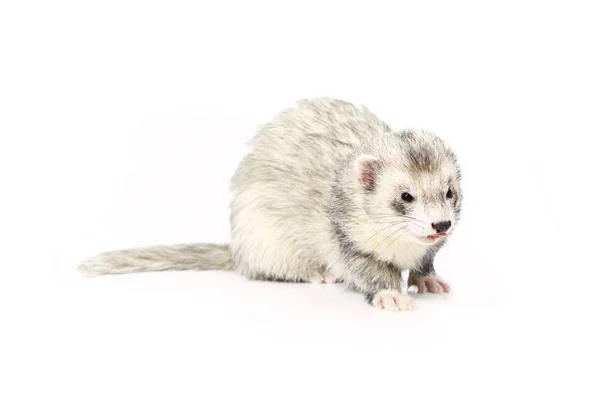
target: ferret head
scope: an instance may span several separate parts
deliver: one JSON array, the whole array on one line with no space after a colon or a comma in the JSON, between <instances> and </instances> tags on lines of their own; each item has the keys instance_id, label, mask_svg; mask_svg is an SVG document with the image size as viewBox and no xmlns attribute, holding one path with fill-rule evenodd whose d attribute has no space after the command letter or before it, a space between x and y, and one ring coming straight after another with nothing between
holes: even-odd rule
<instances>
[{"instance_id":1,"label":"ferret head","mask_svg":"<svg viewBox=\"0 0 600 400\"><path fill-rule=\"evenodd\" d=\"M371 223L397 237L401 241L410 241L431 246L452 232L460 216L462 193L460 185L461 174L455 155L440 138L430 133L419 131L405 131L400 133L386 135L373 144L362 149L362 153L354 158L354 176L359 188L359 202Z\"/></svg>"}]
</instances>

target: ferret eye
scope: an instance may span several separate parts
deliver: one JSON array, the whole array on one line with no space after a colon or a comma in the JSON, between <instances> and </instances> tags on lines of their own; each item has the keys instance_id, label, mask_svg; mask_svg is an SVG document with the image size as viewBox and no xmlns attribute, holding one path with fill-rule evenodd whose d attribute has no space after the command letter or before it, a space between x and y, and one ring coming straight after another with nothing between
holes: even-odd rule
<instances>
[{"instance_id":1,"label":"ferret eye","mask_svg":"<svg viewBox=\"0 0 600 400\"><path fill-rule=\"evenodd\" d=\"M402 200L406 202L410 202L414 201L414 197L409 193L407 192L403 192L401 196Z\"/></svg>"},{"instance_id":2,"label":"ferret eye","mask_svg":"<svg viewBox=\"0 0 600 400\"><path fill-rule=\"evenodd\" d=\"M447 193L446 194L446 198L450 199L451 198L452 198L454 194L453 193L451 189L448 189Z\"/></svg>"}]
</instances>

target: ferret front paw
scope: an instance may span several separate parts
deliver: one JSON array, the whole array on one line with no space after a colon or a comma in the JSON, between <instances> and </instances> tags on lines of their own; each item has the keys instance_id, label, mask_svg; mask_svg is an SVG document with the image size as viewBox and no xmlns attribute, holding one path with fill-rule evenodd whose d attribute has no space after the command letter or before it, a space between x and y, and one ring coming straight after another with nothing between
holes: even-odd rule
<instances>
[{"instance_id":1,"label":"ferret front paw","mask_svg":"<svg viewBox=\"0 0 600 400\"><path fill-rule=\"evenodd\" d=\"M375 294L372 301L372 305L378 308L383 310L394 311L411 311L416 308L416 304L409 296L394 290L384 290Z\"/></svg>"},{"instance_id":2,"label":"ferret front paw","mask_svg":"<svg viewBox=\"0 0 600 400\"><path fill-rule=\"evenodd\" d=\"M449 284L436 275L422 276L412 276L412 274L409 278L409 286L416 286L419 293L433 293L437 294L444 293L449 293L451 289Z\"/></svg>"}]
</instances>

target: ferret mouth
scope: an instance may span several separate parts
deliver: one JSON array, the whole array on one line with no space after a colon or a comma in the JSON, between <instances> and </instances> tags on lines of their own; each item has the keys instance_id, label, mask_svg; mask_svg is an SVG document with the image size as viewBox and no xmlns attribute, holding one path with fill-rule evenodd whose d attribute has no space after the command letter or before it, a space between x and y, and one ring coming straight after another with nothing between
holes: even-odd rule
<instances>
[{"instance_id":1,"label":"ferret mouth","mask_svg":"<svg viewBox=\"0 0 600 400\"><path fill-rule=\"evenodd\" d=\"M439 234L434 234L426 236L427 239L435 239L446 236L448 235L445 233L437 233Z\"/></svg>"},{"instance_id":2,"label":"ferret mouth","mask_svg":"<svg viewBox=\"0 0 600 400\"><path fill-rule=\"evenodd\" d=\"M447 233L439 233L437 234L433 234L421 237L420 238L423 242L431 244L436 242L439 239L443 237L447 236Z\"/></svg>"}]
</instances>

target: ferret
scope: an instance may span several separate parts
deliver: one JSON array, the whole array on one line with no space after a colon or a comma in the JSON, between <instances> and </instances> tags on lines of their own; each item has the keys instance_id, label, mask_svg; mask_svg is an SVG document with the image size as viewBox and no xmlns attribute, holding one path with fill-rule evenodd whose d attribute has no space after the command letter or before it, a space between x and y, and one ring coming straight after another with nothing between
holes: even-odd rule
<instances>
[{"instance_id":1,"label":"ferret","mask_svg":"<svg viewBox=\"0 0 600 400\"><path fill-rule=\"evenodd\" d=\"M300 100L293 107L283 110L271 121L261 126L249 144L251 149L239 165L231 181L232 200L230 206L231 244L189 244L132 249L101 253L81 263L77 269L88 275L114 274L149 271L200 269L235 271L252 280L323 283L343 283L350 289L362 293L368 303L380 309L393 311L414 310L416 305L406 288L415 285L420 293L448 293L451 287L435 273L434 258L454 230L460 217L462 197L460 168L455 154L445 142L433 133L415 129L393 130L365 107L332 98ZM401 271L409 271L408 283L402 276Z\"/></svg>"}]
</instances>

